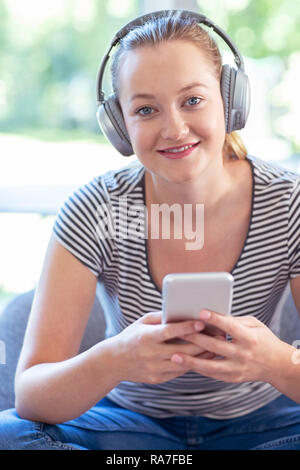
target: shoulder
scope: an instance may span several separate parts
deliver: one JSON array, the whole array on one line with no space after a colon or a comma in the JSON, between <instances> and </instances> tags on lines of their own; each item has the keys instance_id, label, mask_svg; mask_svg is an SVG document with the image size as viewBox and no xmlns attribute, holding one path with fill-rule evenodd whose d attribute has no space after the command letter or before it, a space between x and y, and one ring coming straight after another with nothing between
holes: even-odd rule
<instances>
[{"instance_id":1,"label":"shoulder","mask_svg":"<svg viewBox=\"0 0 300 470\"><path fill-rule=\"evenodd\" d=\"M137 161L125 166L105 173L95 177L88 182L77 187L73 191L64 202L62 209L65 210L73 211L77 209L84 210L84 212L89 213L102 204L110 204L114 198L116 198L133 194L141 189L145 167Z\"/></svg>"},{"instance_id":2,"label":"shoulder","mask_svg":"<svg viewBox=\"0 0 300 470\"><path fill-rule=\"evenodd\" d=\"M100 193L105 194L109 199L111 195L119 196L132 193L138 188L140 188L145 168L139 161L135 161L125 166L115 170L111 170L99 176L94 178L87 186L91 186Z\"/></svg>"},{"instance_id":3,"label":"shoulder","mask_svg":"<svg viewBox=\"0 0 300 470\"><path fill-rule=\"evenodd\" d=\"M276 193L289 195L291 197L294 192L299 192L300 184L300 175L297 173L268 161L265 161L257 157L248 155L247 158L250 162L252 169L257 193L272 192L274 196Z\"/></svg>"},{"instance_id":4,"label":"shoulder","mask_svg":"<svg viewBox=\"0 0 300 470\"><path fill-rule=\"evenodd\" d=\"M115 170L111 170L99 176L95 177L87 183L77 187L66 199L60 209L57 216L57 220L73 220L83 225L90 224L92 227L97 226L99 218L99 212L105 208L105 213L110 210L111 206L118 203L120 197L125 196L133 195L137 192L141 193L141 185L144 168L139 162L133 162L126 166Z\"/></svg>"}]
</instances>

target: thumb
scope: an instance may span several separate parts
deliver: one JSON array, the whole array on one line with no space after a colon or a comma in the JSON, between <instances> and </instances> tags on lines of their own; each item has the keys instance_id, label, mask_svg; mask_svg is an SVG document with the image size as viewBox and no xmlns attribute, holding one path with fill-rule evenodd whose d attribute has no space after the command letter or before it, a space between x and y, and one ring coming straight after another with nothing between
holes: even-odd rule
<instances>
[{"instance_id":1,"label":"thumb","mask_svg":"<svg viewBox=\"0 0 300 470\"><path fill-rule=\"evenodd\" d=\"M142 317L142 322L146 324L161 324L162 315L162 311L156 311L154 312L150 312L146 314Z\"/></svg>"}]
</instances>

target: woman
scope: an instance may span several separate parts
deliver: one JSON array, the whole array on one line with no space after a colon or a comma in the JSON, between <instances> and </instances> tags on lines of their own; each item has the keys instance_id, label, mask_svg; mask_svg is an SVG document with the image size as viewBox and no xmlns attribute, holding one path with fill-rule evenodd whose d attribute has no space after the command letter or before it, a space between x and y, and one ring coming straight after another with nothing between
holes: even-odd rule
<instances>
[{"instance_id":1,"label":"woman","mask_svg":"<svg viewBox=\"0 0 300 470\"><path fill-rule=\"evenodd\" d=\"M132 31L123 38L112 66L113 87L119 102L133 149L140 162L94 179L69 198L57 217L35 298L16 375L16 409L0 414L0 442L2 448L41 449L211 449L300 448L300 370L291 359L295 349L277 338L268 327L277 302L288 280L300 313L300 219L300 176L279 169L248 155L236 133L226 134L223 102L220 90L221 58L215 43L197 23L173 12ZM199 312L199 321L187 321L166 325L161 323L161 297L162 279L168 272L230 271L235 279L232 316L224 317L214 312ZM174 218L170 219L171 238L151 237L153 204L175 204L192 206L194 216L197 202L205 205L204 246L197 250L187 250L185 234L180 240L172 236L176 228ZM94 299L97 281L107 315L107 338L84 353L77 353ZM120 236L125 201L127 221L135 235ZM209 336L201 332L208 323L222 331L222 335ZM147 219L134 225L136 214L145 204ZM223 341L226 332L232 337L232 341ZM186 343L170 341L182 337Z\"/></svg>"}]
</instances>

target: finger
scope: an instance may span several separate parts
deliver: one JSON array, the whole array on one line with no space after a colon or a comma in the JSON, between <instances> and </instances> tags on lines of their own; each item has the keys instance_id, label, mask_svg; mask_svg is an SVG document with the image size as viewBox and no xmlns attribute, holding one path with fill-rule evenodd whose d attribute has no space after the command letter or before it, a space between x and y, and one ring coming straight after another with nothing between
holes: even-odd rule
<instances>
[{"instance_id":1,"label":"finger","mask_svg":"<svg viewBox=\"0 0 300 470\"><path fill-rule=\"evenodd\" d=\"M201 375L217 379L218 380L225 380L230 374L231 367L230 364L232 363L226 360L210 359L205 359L196 357L188 356L180 356L176 354L171 358L171 362L175 362L180 365L187 368L189 370L191 370L201 374Z\"/></svg>"},{"instance_id":2,"label":"finger","mask_svg":"<svg viewBox=\"0 0 300 470\"><path fill-rule=\"evenodd\" d=\"M182 338L198 331L202 331L206 325L200 321L191 320L189 321L178 322L162 325L158 332L161 341L168 341L175 338Z\"/></svg>"},{"instance_id":3,"label":"finger","mask_svg":"<svg viewBox=\"0 0 300 470\"><path fill-rule=\"evenodd\" d=\"M203 347L190 343L172 343L174 344L167 343L165 347L165 353L164 357L168 359L172 358L170 357L175 353L180 353L188 355L197 356L207 351Z\"/></svg>"},{"instance_id":4,"label":"finger","mask_svg":"<svg viewBox=\"0 0 300 470\"><path fill-rule=\"evenodd\" d=\"M247 329L239 320L239 318L236 318L231 315L225 315L210 311L203 310L199 314L199 319L205 321L205 323L215 326L219 328L223 331L227 333L234 338L237 338L243 340L248 340L248 334Z\"/></svg>"},{"instance_id":5,"label":"finger","mask_svg":"<svg viewBox=\"0 0 300 470\"><path fill-rule=\"evenodd\" d=\"M147 374L147 379L148 383L162 383L184 374L188 371L188 366L183 364L176 363L169 360L164 360L155 364L155 368Z\"/></svg>"},{"instance_id":6,"label":"finger","mask_svg":"<svg viewBox=\"0 0 300 470\"><path fill-rule=\"evenodd\" d=\"M166 348L166 353L165 358L170 358L175 353L190 355L198 357L207 358L211 358L216 356L216 353L208 352L205 348L195 344L192 342L186 342L185 344L181 343L174 343L170 345L168 344ZM213 337L221 341L226 341L224 336ZM194 338L194 335L189 335L185 337L185 341L187 341L189 337Z\"/></svg>"},{"instance_id":7,"label":"finger","mask_svg":"<svg viewBox=\"0 0 300 470\"><path fill-rule=\"evenodd\" d=\"M204 352L196 356L197 358L202 359L212 359L216 357L216 354L209 352L205 351L207 352Z\"/></svg>"},{"instance_id":8,"label":"finger","mask_svg":"<svg viewBox=\"0 0 300 470\"><path fill-rule=\"evenodd\" d=\"M241 322L241 324L247 327L253 328L258 327L258 326L263 325L258 319L252 316L248 315L247 315L243 317L239 317L239 322Z\"/></svg>"},{"instance_id":9,"label":"finger","mask_svg":"<svg viewBox=\"0 0 300 470\"><path fill-rule=\"evenodd\" d=\"M205 334L206 334L210 336L217 337L224 336L222 337L226 338L226 333L220 329L217 328L213 326L208 326L210 325L205 324L205 326L203 330L200 330Z\"/></svg>"},{"instance_id":10,"label":"finger","mask_svg":"<svg viewBox=\"0 0 300 470\"><path fill-rule=\"evenodd\" d=\"M192 343L199 346L205 350L215 354L227 357L234 357L236 354L236 345L231 343L218 338L201 333L196 333L198 334L189 335L186 339Z\"/></svg>"},{"instance_id":11,"label":"finger","mask_svg":"<svg viewBox=\"0 0 300 470\"><path fill-rule=\"evenodd\" d=\"M215 336L215 338L221 341L226 341L226 335L224 334L225 335L221 335Z\"/></svg>"},{"instance_id":12,"label":"finger","mask_svg":"<svg viewBox=\"0 0 300 470\"><path fill-rule=\"evenodd\" d=\"M225 336L227 334L220 329L212 325L206 324L205 328L203 332L208 335L211 336L223 335L222 334Z\"/></svg>"},{"instance_id":13,"label":"finger","mask_svg":"<svg viewBox=\"0 0 300 470\"><path fill-rule=\"evenodd\" d=\"M168 366L167 371L161 373L170 374L175 374L179 375L180 373L182 374L189 371L190 370L192 370L192 362L188 363L188 361L182 362L170 361L169 359L168 363L169 361L170 366ZM195 356L195 359L200 359L211 360L215 358L216 358L216 354L212 353L206 351L198 356ZM188 355L184 356L182 357L189 357ZM197 363L195 360L195 364L198 364L198 360ZM176 356L176 354L173 355Z\"/></svg>"}]
</instances>

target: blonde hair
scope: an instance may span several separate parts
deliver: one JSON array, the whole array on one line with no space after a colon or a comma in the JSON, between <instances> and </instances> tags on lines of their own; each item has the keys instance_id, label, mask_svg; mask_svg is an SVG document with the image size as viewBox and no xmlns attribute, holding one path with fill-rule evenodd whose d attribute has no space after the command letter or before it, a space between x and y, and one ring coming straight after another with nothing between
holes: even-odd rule
<instances>
[{"instance_id":1,"label":"blonde hair","mask_svg":"<svg viewBox=\"0 0 300 470\"><path fill-rule=\"evenodd\" d=\"M222 58L218 47L207 31L200 26L195 19L183 17L180 11L174 11L158 17L150 18L145 24L135 27L123 37L116 52L113 57L111 68L112 83L113 91L118 99L120 95L118 85L118 77L120 68L122 64L122 60L127 52L145 46L155 46L163 42L171 40L182 40L189 41L197 45L210 61L212 65L218 80L221 81L222 64ZM226 158L234 158L243 159L247 156L247 151L240 136L235 131L229 134L226 134L223 149L223 156Z\"/></svg>"}]
</instances>

